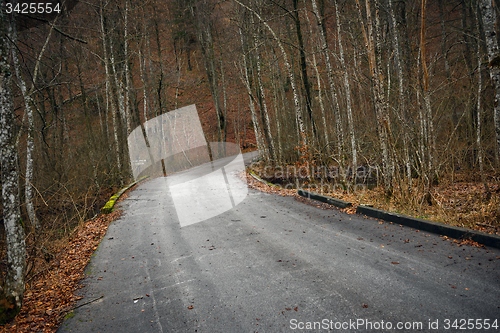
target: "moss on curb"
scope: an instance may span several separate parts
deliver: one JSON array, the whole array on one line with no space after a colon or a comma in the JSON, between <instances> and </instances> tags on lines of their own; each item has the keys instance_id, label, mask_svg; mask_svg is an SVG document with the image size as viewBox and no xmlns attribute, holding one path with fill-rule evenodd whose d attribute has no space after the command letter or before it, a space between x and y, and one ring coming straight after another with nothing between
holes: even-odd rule
<instances>
[{"instance_id":1,"label":"moss on curb","mask_svg":"<svg viewBox=\"0 0 500 333\"><path fill-rule=\"evenodd\" d=\"M271 187L279 187L278 185L271 183L263 179L256 174L253 170L249 170L248 173L254 178L262 183L267 185Z\"/></svg>"},{"instance_id":2,"label":"moss on curb","mask_svg":"<svg viewBox=\"0 0 500 333\"><path fill-rule=\"evenodd\" d=\"M101 213L104 214L108 214L112 212L115 204L117 200L121 197L121 195L133 186L145 179L149 176L145 176L130 184L123 188L118 192L112 196L111 197L101 209Z\"/></svg>"}]
</instances>

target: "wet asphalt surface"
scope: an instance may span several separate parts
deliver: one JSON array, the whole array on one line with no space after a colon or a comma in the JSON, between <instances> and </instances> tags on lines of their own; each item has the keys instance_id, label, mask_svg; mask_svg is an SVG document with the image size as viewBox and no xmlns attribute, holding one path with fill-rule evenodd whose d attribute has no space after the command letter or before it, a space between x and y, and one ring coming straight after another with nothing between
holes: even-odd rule
<instances>
[{"instance_id":1,"label":"wet asphalt surface","mask_svg":"<svg viewBox=\"0 0 500 333\"><path fill-rule=\"evenodd\" d=\"M334 209L326 210L302 203L292 198L267 194L250 189L245 199L235 207L219 215L198 223L181 227L169 185L179 175L142 182L120 205L124 215L112 224L87 269L81 301L73 316L62 324L58 332L327 332L388 332L494 332L500 330L500 250L459 245L436 235L356 215L348 215ZM487 323L493 325L496 319L499 329L484 329Z\"/></svg>"}]
</instances>

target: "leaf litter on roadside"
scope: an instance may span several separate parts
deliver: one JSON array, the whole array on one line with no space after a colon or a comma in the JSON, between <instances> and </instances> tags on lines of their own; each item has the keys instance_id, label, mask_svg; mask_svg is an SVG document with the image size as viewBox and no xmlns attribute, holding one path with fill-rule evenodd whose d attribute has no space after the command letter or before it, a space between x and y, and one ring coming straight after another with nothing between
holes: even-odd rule
<instances>
[{"instance_id":1,"label":"leaf litter on roadside","mask_svg":"<svg viewBox=\"0 0 500 333\"><path fill-rule=\"evenodd\" d=\"M14 320L10 323L0 327L0 332L56 332L64 317L70 312L81 297L74 294L81 286L80 282L84 276L84 271L93 253L106 233L109 224L121 215L121 211L116 211L109 214L99 216L82 224L76 228L68 242L54 257L49 268L31 280L26 289L21 310Z\"/></svg>"}]
</instances>

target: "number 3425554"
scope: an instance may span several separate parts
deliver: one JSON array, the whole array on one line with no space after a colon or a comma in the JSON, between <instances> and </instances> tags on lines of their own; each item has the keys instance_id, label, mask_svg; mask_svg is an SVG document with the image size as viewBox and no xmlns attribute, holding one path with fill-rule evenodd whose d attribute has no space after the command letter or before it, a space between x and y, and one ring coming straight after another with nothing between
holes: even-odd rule
<instances>
[{"instance_id":1,"label":"number 3425554","mask_svg":"<svg viewBox=\"0 0 500 333\"><path fill-rule=\"evenodd\" d=\"M7 14L15 13L20 14L42 14L61 13L61 8L60 3L19 3L15 4L9 3L5 3L5 9Z\"/></svg>"}]
</instances>

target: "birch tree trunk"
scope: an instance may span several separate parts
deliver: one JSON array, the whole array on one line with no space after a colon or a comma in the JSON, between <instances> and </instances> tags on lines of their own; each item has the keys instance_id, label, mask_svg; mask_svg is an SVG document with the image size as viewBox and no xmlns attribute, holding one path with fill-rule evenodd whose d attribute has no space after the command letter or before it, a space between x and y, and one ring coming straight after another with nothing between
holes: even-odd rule
<instances>
[{"instance_id":1,"label":"birch tree trunk","mask_svg":"<svg viewBox=\"0 0 500 333\"><path fill-rule=\"evenodd\" d=\"M390 13L392 21L392 26L394 37L393 41L394 47L394 56L395 64L398 75L399 108L399 116L403 119L401 119L403 130L403 146L404 162L406 170L406 176L408 184L408 188L412 189L411 165L410 150L409 146L411 141L411 128L409 116L407 109L407 95L406 91L407 83L406 76L403 70L401 43L401 39L397 21L394 8L393 0L389 0Z\"/></svg>"},{"instance_id":2,"label":"birch tree trunk","mask_svg":"<svg viewBox=\"0 0 500 333\"><path fill-rule=\"evenodd\" d=\"M117 70L116 68L115 53L112 40L108 40L109 46L109 63L110 71L115 87L111 91L116 93L118 108L121 119L126 125L126 131L130 126L130 118L126 101L126 97L125 90L123 86L123 82L119 79Z\"/></svg>"},{"instance_id":3,"label":"birch tree trunk","mask_svg":"<svg viewBox=\"0 0 500 333\"><path fill-rule=\"evenodd\" d=\"M35 85L37 81L39 70L43 55L44 54L53 31L53 25L52 25L42 48L39 53L32 76L32 84L29 92L21 72L21 68L16 48L12 48L12 57L15 71L19 87L23 96L25 107L25 112L28 123L27 136L26 161L25 178L25 197L26 209L28 217L32 226L38 229L40 224L35 211L33 200L33 158L35 146L34 141L34 121L33 110L34 102L32 96L35 89ZM13 33L13 39L17 40L16 32L14 26Z\"/></svg>"},{"instance_id":4,"label":"birch tree trunk","mask_svg":"<svg viewBox=\"0 0 500 333\"><path fill-rule=\"evenodd\" d=\"M116 107L114 95L111 86L111 80L112 78L108 54L108 49L107 34L103 9L104 4L101 1L100 13L101 35L103 46L103 58L106 78L105 79L107 103L107 110L109 107L111 114L113 127L113 131L115 147L116 161L118 170L121 170L122 166L120 154L120 143L118 133L118 121L116 115Z\"/></svg>"},{"instance_id":5,"label":"birch tree trunk","mask_svg":"<svg viewBox=\"0 0 500 333\"><path fill-rule=\"evenodd\" d=\"M360 7L359 0L355 0L357 5L364 38L367 49L371 83L374 100L378 134L380 147L382 152L382 169L385 194L388 196L392 195L393 185L393 165L389 150L390 130L390 120L388 116L388 107L384 92L381 52L382 36L381 38L380 9L379 0L375 0L375 20L373 20L372 10L370 4L370 0L365 0L367 22L365 27Z\"/></svg>"},{"instance_id":6,"label":"birch tree trunk","mask_svg":"<svg viewBox=\"0 0 500 333\"><path fill-rule=\"evenodd\" d=\"M323 130L324 143L328 148L329 138L328 131L329 127L327 124L325 107L323 97L323 90L321 82L321 76L318 67L318 65L315 53L321 51L319 44L314 50L311 55L313 63L313 68L315 72L316 77L316 81L318 92L318 99L321 115ZM308 14L305 15L309 28L309 32L312 37L313 35L313 31L311 23Z\"/></svg>"},{"instance_id":7,"label":"birch tree trunk","mask_svg":"<svg viewBox=\"0 0 500 333\"><path fill-rule=\"evenodd\" d=\"M481 12L484 29L486 43L490 70L490 78L492 82L495 93L494 106L494 122L496 142L496 156L497 164L499 163L500 155L500 58L496 27L496 15L493 7L492 0L481 0L480 4L481 8Z\"/></svg>"},{"instance_id":8,"label":"birch tree trunk","mask_svg":"<svg viewBox=\"0 0 500 333\"><path fill-rule=\"evenodd\" d=\"M373 72L375 81L373 83L375 91L375 107L377 111L377 115L379 126L379 136L382 152L383 172L385 192L388 196L392 195L393 185L394 167L390 151L390 131L391 127L390 118L388 112L388 104L384 92L383 74L382 65L382 41L380 17L380 4L379 0L375 0L375 39L371 38L372 42L374 40L375 46L373 55L375 62L375 67ZM370 7L367 5L367 16L371 19ZM368 5L369 0L366 0Z\"/></svg>"},{"instance_id":9,"label":"birch tree trunk","mask_svg":"<svg viewBox=\"0 0 500 333\"><path fill-rule=\"evenodd\" d=\"M242 77L242 81L246 89L249 99L249 105L254 132L259 153L267 159L268 158L267 154L263 140L262 133L256 112L254 103L254 99L251 87L248 63L246 53L247 55L247 49L241 28L239 30L240 35L240 39L243 51L242 57L243 59L243 68L240 70L243 72Z\"/></svg>"},{"instance_id":10,"label":"birch tree trunk","mask_svg":"<svg viewBox=\"0 0 500 333\"><path fill-rule=\"evenodd\" d=\"M263 122L264 130L264 134L266 138L268 151L269 151L269 157L272 161L276 161L276 154L270 123L269 113L267 108L266 95L262 81L261 59L260 52L259 44L257 38L257 34L254 34L253 39L254 45L254 49L256 60L256 69L257 81L259 92L259 103L261 111L261 117ZM252 18L252 24L253 22L253 16ZM260 32L260 29L256 30Z\"/></svg>"},{"instance_id":11,"label":"birch tree trunk","mask_svg":"<svg viewBox=\"0 0 500 333\"><path fill-rule=\"evenodd\" d=\"M129 7L129 0L125 0L124 26L124 74L125 78L124 101L124 109L126 124L126 138L132 131L131 115L130 106L132 102L131 100L132 80L129 67L129 45L128 20L130 8Z\"/></svg>"},{"instance_id":12,"label":"birch tree trunk","mask_svg":"<svg viewBox=\"0 0 500 333\"><path fill-rule=\"evenodd\" d=\"M11 88L11 71L8 58L10 45L14 42L12 33L13 22L9 20L10 29L7 25L8 20L4 17L3 10L0 10L0 152L2 199L4 225L6 236L7 260L7 269L4 282L0 289L0 306L3 313L0 322L4 322L13 318L20 310L24 293L24 276L26 268L26 251L24 230L21 224L19 190L19 176L17 168L17 150L15 145L14 110ZM4 2L0 0L0 7L3 8Z\"/></svg>"},{"instance_id":13,"label":"birch tree trunk","mask_svg":"<svg viewBox=\"0 0 500 333\"><path fill-rule=\"evenodd\" d=\"M139 48L138 52L139 60L139 65L141 81L143 85L143 123L147 122L148 118L148 100L149 96L148 91L148 82L146 70L146 61L145 57ZM177 109L177 105L176 103L176 107Z\"/></svg>"},{"instance_id":14,"label":"birch tree trunk","mask_svg":"<svg viewBox=\"0 0 500 333\"><path fill-rule=\"evenodd\" d=\"M344 56L343 44L342 43L340 15L339 14L337 0L334 0L335 12L337 24L337 37L339 48L339 55L343 73L344 85L346 97L346 107L347 117L351 147L352 160L353 176L355 177L357 170L357 154L356 139L354 127L354 122L353 117L351 95L351 90L348 71Z\"/></svg>"},{"instance_id":15,"label":"birch tree trunk","mask_svg":"<svg viewBox=\"0 0 500 333\"><path fill-rule=\"evenodd\" d=\"M306 104L306 109L312 129L313 137L317 141L318 141L316 124L313 115L312 108L311 85L309 81L307 70L306 55L304 43L301 26L298 4L298 0L293 0L293 12L291 13L294 21L298 44L299 53L300 57L299 58L300 66L301 80L304 88Z\"/></svg>"},{"instance_id":16,"label":"birch tree trunk","mask_svg":"<svg viewBox=\"0 0 500 333\"><path fill-rule=\"evenodd\" d=\"M273 38L276 42L282 54L283 60L284 61L293 95L295 114L296 120L298 125L299 137L299 143L302 147L306 148L308 142L305 130L300 103L298 92L296 85L295 78L292 67L287 54L283 45L278 37L274 31L266 21L254 10L237 0L233 0L241 6L245 8L255 15L260 22L269 30Z\"/></svg>"},{"instance_id":17,"label":"birch tree trunk","mask_svg":"<svg viewBox=\"0 0 500 333\"><path fill-rule=\"evenodd\" d=\"M482 144L482 90L483 92L482 83L482 64L483 60L481 54L482 45L482 41L479 37L477 40L477 47L476 54L478 67L477 72L478 79L477 80L477 99L476 112L477 114L476 135L477 153L481 179L485 190L486 196L485 198L488 202L491 198L491 193L488 185L486 179L484 172L484 156ZM481 35L480 34L480 15L478 10L476 10L477 36Z\"/></svg>"},{"instance_id":18,"label":"birch tree trunk","mask_svg":"<svg viewBox=\"0 0 500 333\"><path fill-rule=\"evenodd\" d=\"M421 166L425 169L424 174L427 182L426 197L430 199L430 187L431 187L435 177L434 170L435 163L434 159L435 145L434 131L432 111L429 88L429 76L426 57L426 0L421 0L421 17L420 40L420 57L422 72L422 90L424 105L424 111L422 114L421 119L423 130L423 139L424 145L422 147L426 149L422 151L422 159L425 153L426 165Z\"/></svg>"},{"instance_id":19,"label":"birch tree trunk","mask_svg":"<svg viewBox=\"0 0 500 333\"><path fill-rule=\"evenodd\" d=\"M311 0L314 14L315 14L318 24L320 30L321 46L325 60L330 91L331 96L332 100L335 120L335 124L337 140L338 160L342 161L344 142L344 134L343 130L342 121L338 99L335 87L335 83L333 69L330 58L326 35L326 28L324 24L324 19L319 10L317 5L316 0Z\"/></svg>"}]
</instances>

